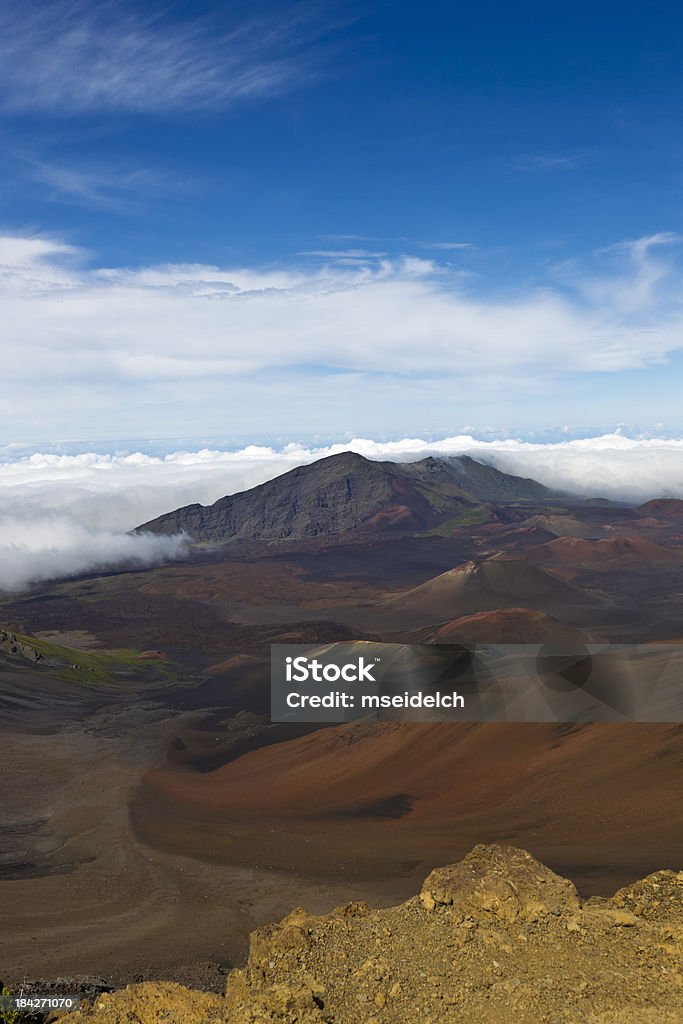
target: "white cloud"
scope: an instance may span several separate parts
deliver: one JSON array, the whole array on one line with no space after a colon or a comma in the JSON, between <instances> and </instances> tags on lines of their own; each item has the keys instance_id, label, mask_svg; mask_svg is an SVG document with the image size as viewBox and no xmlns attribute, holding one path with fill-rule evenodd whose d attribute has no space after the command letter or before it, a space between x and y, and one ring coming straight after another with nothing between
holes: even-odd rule
<instances>
[{"instance_id":1,"label":"white cloud","mask_svg":"<svg viewBox=\"0 0 683 1024\"><path fill-rule=\"evenodd\" d=\"M616 433L593 438L542 444L511 439L486 441L463 435L432 442L413 437L387 443L364 439L315 448L292 444L279 449L253 445L234 451L209 450L179 451L161 457L142 453L61 455L36 453L0 463L0 589L13 589L37 581L124 564L151 564L183 555L183 538L129 537L125 532L162 513L191 502L208 504L229 493L244 490L302 464L350 449L375 460L412 461L426 456L468 454L508 472L532 477L549 486L582 495L638 502L663 495L683 498L683 440L635 439Z\"/></svg>"},{"instance_id":2,"label":"white cloud","mask_svg":"<svg viewBox=\"0 0 683 1024\"><path fill-rule=\"evenodd\" d=\"M47 515L43 513L30 514L25 510L21 517L0 516L0 591L19 591L30 585L53 579L128 565L136 567L149 566L182 557L186 549L185 539L181 536L168 537L134 536L90 529L68 516Z\"/></svg>"},{"instance_id":3,"label":"white cloud","mask_svg":"<svg viewBox=\"0 0 683 1024\"><path fill-rule=\"evenodd\" d=\"M641 313L659 306L667 292L680 288L680 272L671 259L662 254L662 250L670 249L682 240L678 235L668 232L662 232L632 241L619 243L601 251L597 256L610 260L612 273L606 273L602 268L590 274L575 266L558 267L560 278L576 289L583 299L593 307L619 311L622 316ZM625 261L631 266L631 274L624 275L613 270L622 267Z\"/></svg>"},{"instance_id":4,"label":"white cloud","mask_svg":"<svg viewBox=\"0 0 683 1024\"><path fill-rule=\"evenodd\" d=\"M595 255L590 272L577 266L556 269L553 283L504 295L487 293L482 279L473 282L446 264L408 254L394 259L359 249L329 252L319 263L261 267L179 264L127 267L94 266L86 253L57 238L7 236L0 238L0 362L3 379L0 412L12 426L11 440L164 436L209 436L250 438L338 436L344 433L450 432L453 422L506 422L527 428L548 420L603 427L626 414L632 423L656 421L665 412L646 388L622 398L618 373L658 366L683 347L683 297L673 235L657 235ZM582 394L581 374L611 375L614 382L593 389L591 401Z\"/></svg>"},{"instance_id":5,"label":"white cloud","mask_svg":"<svg viewBox=\"0 0 683 1024\"><path fill-rule=\"evenodd\" d=\"M350 264L343 259L312 268L257 269L194 265L170 265L125 269L79 267L74 249L54 239L0 238L0 296L5 320L1 346L5 375L18 382L35 382L35 366L40 366L54 387L61 382L114 383L170 381L180 386L189 378L221 379L267 370L316 364L338 372L486 377L493 367L500 377L539 378L575 372L615 371L646 366L683 347L683 302L676 267L650 252L671 236L655 236L624 247L611 276L571 275L572 294L563 287L530 289L512 298L483 298L466 288L462 278L435 262L408 256L393 260L356 250Z\"/></svg>"},{"instance_id":6,"label":"white cloud","mask_svg":"<svg viewBox=\"0 0 683 1024\"><path fill-rule=\"evenodd\" d=\"M207 17L170 21L164 7L146 11L112 0L96 5L79 0L70 3L51 0L41 5L5 3L0 13L0 80L4 107L13 111L44 111L65 115L105 111L155 112L225 106L241 100L280 93L311 73L302 62L301 49L311 40L312 26L310 17L253 20L224 31Z\"/></svg>"}]
</instances>

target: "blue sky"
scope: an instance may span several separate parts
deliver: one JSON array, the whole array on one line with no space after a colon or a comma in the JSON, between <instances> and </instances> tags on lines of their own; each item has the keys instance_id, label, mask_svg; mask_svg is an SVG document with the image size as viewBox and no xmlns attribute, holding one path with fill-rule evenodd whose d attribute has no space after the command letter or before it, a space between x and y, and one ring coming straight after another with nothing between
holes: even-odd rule
<instances>
[{"instance_id":1,"label":"blue sky","mask_svg":"<svg viewBox=\"0 0 683 1024\"><path fill-rule=\"evenodd\" d=\"M683 432L683 309L681 283L683 167L680 123L682 15L672 3L425 3L128 4L0 2L0 285L3 443L206 437L232 441L454 434L578 435L615 428L678 435Z\"/></svg>"}]
</instances>

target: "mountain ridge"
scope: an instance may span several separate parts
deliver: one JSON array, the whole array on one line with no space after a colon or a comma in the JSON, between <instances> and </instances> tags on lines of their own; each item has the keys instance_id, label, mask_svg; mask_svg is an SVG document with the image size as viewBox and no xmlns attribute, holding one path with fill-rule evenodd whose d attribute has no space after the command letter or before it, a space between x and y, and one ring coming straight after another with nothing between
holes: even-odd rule
<instances>
[{"instance_id":1,"label":"mountain ridge","mask_svg":"<svg viewBox=\"0 0 683 1024\"><path fill-rule=\"evenodd\" d=\"M344 452L298 467L250 489L222 497L209 506L191 504L162 515L138 527L134 532L169 534L185 532L196 541L224 541L238 539L279 541L341 534L361 529L427 531L469 512L476 512L489 503L538 503L547 505L564 497L532 479L514 476L464 455L440 459L432 456L410 463L371 460L352 452Z\"/></svg>"}]
</instances>

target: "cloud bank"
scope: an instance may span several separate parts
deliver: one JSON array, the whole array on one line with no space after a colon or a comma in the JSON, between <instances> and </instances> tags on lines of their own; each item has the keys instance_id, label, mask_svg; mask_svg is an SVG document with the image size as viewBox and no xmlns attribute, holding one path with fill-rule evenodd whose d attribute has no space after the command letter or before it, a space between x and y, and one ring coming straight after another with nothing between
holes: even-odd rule
<instances>
[{"instance_id":1,"label":"cloud bank","mask_svg":"<svg viewBox=\"0 0 683 1024\"><path fill-rule=\"evenodd\" d=\"M394 259L364 250L313 252L324 264L291 269L256 269L195 265L84 269L75 261L84 254L60 241L42 238L0 237L0 295L10 314L2 345L15 350L21 345L46 359L49 372L90 382L113 374L115 380L132 382L227 377L282 367L322 365L331 370L405 374L450 373L518 372L529 370L539 373L614 371L643 367L683 347L683 300L680 296L680 277L670 262L655 255L658 248L674 243L674 236L661 234L619 247L615 272L583 275L575 267L563 267L565 286L539 288L515 297L482 299L473 293L460 270L409 255ZM10 371L20 380L29 369L22 360Z\"/></svg>"},{"instance_id":2,"label":"cloud bank","mask_svg":"<svg viewBox=\"0 0 683 1024\"><path fill-rule=\"evenodd\" d=\"M61 576L110 568L120 564L147 565L182 556L186 547L182 538L130 537L125 532L162 513L191 502L211 503L224 495L251 487L299 465L350 449L369 458L408 461L431 455L469 454L504 471L535 478L546 485L590 497L606 497L635 503L662 496L683 498L683 440L633 439L612 433L601 437L542 445L518 440L482 441L466 434L434 442L413 438L381 443L366 438L313 449L294 444L278 449L255 445L232 451L211 450L179 451L161 457L142 453L59 455L38 453L0 463L0 588L10 590Z\"/></svg>"},{"instance_id":3,"label":"cloud bank","mask_svg":"<svg viewBox=\"0 0 683 1024\"><path fill-rule=\"evenodd\" d=\"M0 591L19 591L33 584L63 577L106 570L120 566L147 567L182 557L186 549L185 539L181 536L166 538L148 536L133 536L89 529L70 516L30 514L23 518L0 515Z\"/></svg>"},{"instance_id":4,"label":"cloud bank","mask_svg":"<svg viewBox=\"0 0 683 1024\"><path fill-rule=\"evenodd\" d=\"M354 433L426 429L445 433L444 423L468 422L474 406L557 407L551 396L558 382L566 384L573 407L583 408L581 379L604 378L661 365L683 349L683 299L674 236L661 233L596 254L590 271L571 263L555 268L551 282L508 294L484 294L478 281L452 265L409 255L392 258L368 250L326 251L289 267L245 268L188 264L126 268L88 267L84 253L56 238L0 237L0 300L4 314L0 350L5 388L0 411L15 424L15 437L142 437L154 431L191 436L233 432L257 438L277 434L340 433L351 424ZM604 400L591 399L592 412L604 407ZM635 401L652 402L645 388Z\"/></svg>"}]
</instances>

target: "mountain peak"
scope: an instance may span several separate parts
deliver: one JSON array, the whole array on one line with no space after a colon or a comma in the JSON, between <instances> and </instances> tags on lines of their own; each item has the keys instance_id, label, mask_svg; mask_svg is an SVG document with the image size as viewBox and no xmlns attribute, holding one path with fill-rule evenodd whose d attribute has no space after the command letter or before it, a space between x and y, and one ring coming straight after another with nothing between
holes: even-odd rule
<instances>
[{"instance_id":1,"label":"mountain peak","mask_svg":"<svg viewBox=\"0 0 683 1024\"><path fill-rule=\"evenodd\" d=\"M468 510L489 502L546 502L555 495L538 483L502 473L467 456L440 459L432 456L408 464L374 460L352 451L344 451L298 467L249 490L221 498L211 506L189 505L144 524L139 530L167 534L184 531L198 541L225 541L235 539L283 540L342 534L358 530L428 531Z\"/></svg>"}]
</instances>

